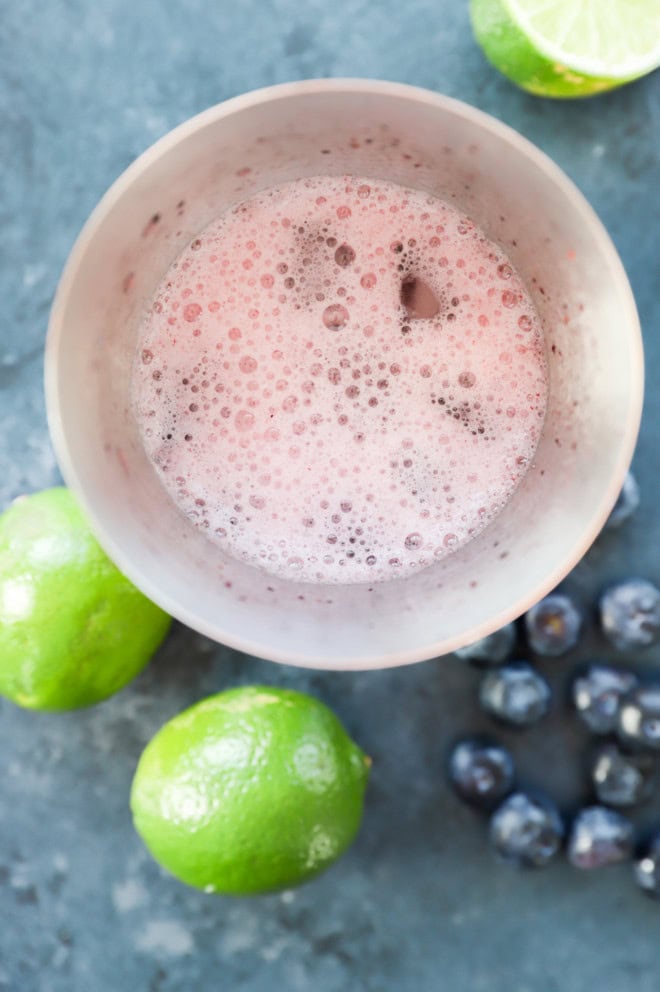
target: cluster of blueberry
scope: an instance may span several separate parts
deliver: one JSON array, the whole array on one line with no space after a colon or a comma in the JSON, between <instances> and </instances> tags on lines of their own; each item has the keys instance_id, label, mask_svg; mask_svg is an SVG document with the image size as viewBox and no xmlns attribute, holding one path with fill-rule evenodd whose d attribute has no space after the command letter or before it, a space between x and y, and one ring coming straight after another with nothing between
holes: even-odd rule
<instances>
[{"instance_id":1,"label":"cluster of blueberry","mask_svg":"<svg viewBox=\"0 0 660 992\"><path fill-rule=\"evenodd\" d=\"M591 869L633 858L636 832L632 822L617 810L640 804L651 797L655 772L654 752L660 752L660 684L641 684L635 673L623 667L594 663L574 676L571 688L572 709L591 734L606 738L594 754L590 768L591 788L598 802L579 810L568 829L556 805L544 794L516 789L514 762L508 750L495 741L472 737L456 743L449 757L449 778L460 799L490 813L490 840L502 860L524 867L540 867L549 863L562 847L565 835L568 860L578 869ZM520 728L531 726L547 713L551 699L551 688L541 673L525 661L509 661L518 637L514 623L457 652L457 656L485 669L478 696L483 709L499 722ZM609 642L618 650L637 650L660 641L660 590L646 580L632 579L607 588L598 602L600 625ZM527 646L540 658L564 655L577 645L582 625L582 613L569 596L556 592L541 601L523 617ZM660 900L660 831L646 845L634 862L635 879L644 891ZM639 500L634 478L629 475L607 526L616 528L635 511Z\"/></svg>"}]
</instances>

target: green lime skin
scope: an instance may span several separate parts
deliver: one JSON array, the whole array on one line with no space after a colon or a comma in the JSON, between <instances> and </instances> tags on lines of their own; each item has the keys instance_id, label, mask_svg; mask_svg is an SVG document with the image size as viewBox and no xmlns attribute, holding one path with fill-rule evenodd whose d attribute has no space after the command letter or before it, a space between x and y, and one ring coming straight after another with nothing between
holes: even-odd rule
<instances>
[{"instance_id":1,"label":"green lime skin","mask_svg":"<svg viewBox=\"0 0 660 992\"><path fill-rule=\"evenodd\" d=\"M80 507L69 489L57 487L17 500L0 517L0 693L22 707L38 710L66 710L93 705L119 691L143 669L168 631L171 618L136 589L113 564L98 544Z\"/></svg>"},{"instance_id":2,"label":"green lime skin","mask_svg":"<svg viewBox=\"0 0 660 992\"><path fill-rule=\"evenodd\" d=\"M135 827L156 860L179 880L207 892L231 895L252 895L293 887L317 875L333 863L352 842L362 819L363 800L371 762L349 736L335 715L317 699L293 690L263 686L246 686L225 691L197 703L168 722L148 744L141 757L132 783L131 804Z\"/></svg>"}]
</instances>

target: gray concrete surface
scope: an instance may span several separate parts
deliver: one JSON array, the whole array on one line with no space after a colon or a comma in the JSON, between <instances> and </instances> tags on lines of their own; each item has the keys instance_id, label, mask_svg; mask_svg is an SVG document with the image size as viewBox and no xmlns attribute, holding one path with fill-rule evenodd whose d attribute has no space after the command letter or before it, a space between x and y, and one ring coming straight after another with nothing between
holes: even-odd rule
<instances>
[{"instance_id":1,"label":"gray concrete surface","mask_svg":"<svg viewBox=\"0 0 660 992\"><path fill-rule=\"evenodd\" d=\"M243 657L178 626L147 671L120 695L91 711L59 715L35 715L0 703L0 988L4 992L234 992L560 992L658 992L660 907L637 894L627 865L586 876L561 863L536 874L520 874L497 864L486 847L484 824L455 801L444 782L443 759L451 737L488 724L476 709L477 674L451 657L384 673L338 675L300 671ZM361 75L418 83L470 102L515 126L549 153L583 189L609 228L629 273L645 331L649 388L635 467L643 491L640 511L621 533L603 536L567 582L588 609L608 579L638 573L660 583L659 433L660 317L658 268L660 80L658 75L601 98L572 105L542 101L519 92L491 70L472 41L465 3L445 0L349 0L342 4L285 0L140 0L54 0L50 3L0 1L0 422L0 507L17 495L56 483L59 477L47 434L41 385L43 345L48 311L59 273L78 230L100 195L140 151L187 116L238 92L275 82L313 76ZM166 719L204 694L254 679L313 691L333 707L375 762L364 824L355 846L329 873L299 891L247 901L210 897L185 888L157 869L132 830L127 803L130 780L142 746ZM573 657L541 664L557 689L552 717L527 735L502 734L512 744L523 780L547 788L569 812L584 795L583 765L586 742L563 703L564 688L578 659L610 655L592 623ZM626 659L660 676L660 648ZM637 822L660 826L660 799Z\"/></svg>"}]
</instances>

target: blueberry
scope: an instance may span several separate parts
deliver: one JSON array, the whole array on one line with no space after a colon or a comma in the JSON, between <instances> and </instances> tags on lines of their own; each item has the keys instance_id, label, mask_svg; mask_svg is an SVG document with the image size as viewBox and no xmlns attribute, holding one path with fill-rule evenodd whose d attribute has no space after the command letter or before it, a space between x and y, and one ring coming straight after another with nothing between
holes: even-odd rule
<instances>
[{"instance_id":1,"label":"blueberry","mask_svg":"<svg viewBox=\"0 0 660 992\"><path fill-rule=\"evenodd\" d=\"M545 715L549 708L550 698L550 689L545 679L528 664L522 661L511 663L488 673L483 679L480 689L480 702L485 710L502 721L519 726L527 726L537 721Z\"/></svg>"},{"instance_id":2,"label":"blueberry","mask_svg":"<svg viewBox=\"0 0 660 992\"><path fill-rule=\"evenodd\" d=\"M618 732L621 740L629 744L654 750L660 750L660 686L640 686L635 689L622 701L618 716Z\"/></svg>"},{"instance_id":3,"label":"blueberry","mask_svg":"<svg viewBox=\"0 0 660 992\"><path fill-rule=\"evenodd\" d=\"M490 838L495 851L503 860L521 867L544 867L555 856L560 847L564 831L561 818L555 806L546 797L532 796L518 792L506 799L493 815L490 824Z\"/></svg>"},{"instance_id":4,"label":"blueberry","mask_svg":"<svg viewBox=\"0 0 660 992\"><path fill-rule=\"evenodd\" d=\"M458 742L451 753L449 763L449 776L454 789L463 800L483 808L489 808L502 799L512 788L514 776L514 768L513 761L508 751L497 744L471 739Z\"/></svg>"},{"instance_id":5,"label":"blueberry","mask_svg":"<svg viewBox=\"0 0 660 992\"><path fill-rule=\"evenodd\" d=\"M516 628L514 623L509 623L498 630L462 648L457 649L454 653L460 659L486 666L499 664L509 658L513 649L516 638Z\"/></svg>"},{"instance_id":6,"label":"blueberry","mask_svg":"<svg viewBox=\"0 0 660 992\"><path fill-rule=\"evenodd\" d=\"M640 502L639 488L636 479L630 470L625 476L621 491L613 508L604 526L607 529L617 529L636 512Z\"/></svg>"},{"instance_id":7,"label":"blueberry","mask_svg":"<svg viewBox=\"0 0 660 992\"><path fill-rule=\"evenodd\" d=\"M572 689L573 702L579 717L594 734L607 734L615 731L618 724L618 715L622 697L638 686L638 680L632 672L600 664L594 664L586 672L575 679Z\"/></svg>"},{"instance_id":8,"label":"blueberry","mask_svg":"<svg viewBox=\"0 0 660 992\"><path fill-rule=\"evenodd\" d=\"M603 631L613 645L622 650L645 647L655 643L660 637L660 591L651 583L642 579L631 579L615 585L606 590L600 598L600 614Z\"/></svg>"},{"instance_id":9,"label":"blueberry","mask_svg":"<svg viewBox=\"0 0 660 992\"><path fill-rule=\"evenodd\" d=\"M598 800L602 803L614 806L633 806L650 798L653 786L654 766L653 759L647 755L627 755L614 744L608 744L601 747L596 753L591 770L591 775Z\"/></svg>"},{"instance_id":10,"label":"blueberry","mask_svg":"<svg viewBox=\"0 0 660 992\"><path fill-rule=\"evenodd\" d=\"M553 593L540 601L527 612L524 619L529 646L537 655L553 657L565 654L577 644L582 626L582 614L576 605L568 596L558 593Z\"/></svg>"},{"instance_id":11,"label":"blueberry","mask_svg":"<svg viewBox=\"0 0 660 992\"><path fill-rule=\"evenodd\" d=\"M651 840L642 856L635 861L634 868L634 873L637 883L644 892L653 898L660 899L660 833L658 833Z\"/></svg>"},{"instance_id":12,"label":"blueberry","mask_svg":"<svg viewBox=\"0 0 660 992\"><path fill-rule=\"evenodd\" d=\"M568 840L568 859L574 867L582 869L594 869L626 860L631 856L633 847L633 824L620 814L603 806L592 806L582 810L574 820Z\"/></svg>"}]
</instances>

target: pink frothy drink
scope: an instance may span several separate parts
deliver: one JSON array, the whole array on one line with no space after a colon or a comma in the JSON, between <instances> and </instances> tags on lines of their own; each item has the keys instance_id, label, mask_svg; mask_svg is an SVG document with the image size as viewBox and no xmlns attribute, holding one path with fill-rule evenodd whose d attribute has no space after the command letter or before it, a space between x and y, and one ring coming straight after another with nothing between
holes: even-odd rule
<instances>
[{"instance_id":1,"label":"pink frothy drink","mask_svg":"<svg viewBox=\"0 0 660 992\"><path fill-rule=\"evenodd\" d=\"M146 451L169 494L182 513L233 556L282 577L321 583L376 581L408 575L449 554L481 532L505 505L532 461L545 414L547 383L543 335L533 304L509 259L467 218L445 202L420 191L369 178L319 176L268 189L221 215L192 241L167 271L143 320L131 394Z\"/></svg>"}]
</instances>

